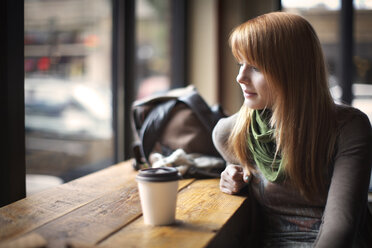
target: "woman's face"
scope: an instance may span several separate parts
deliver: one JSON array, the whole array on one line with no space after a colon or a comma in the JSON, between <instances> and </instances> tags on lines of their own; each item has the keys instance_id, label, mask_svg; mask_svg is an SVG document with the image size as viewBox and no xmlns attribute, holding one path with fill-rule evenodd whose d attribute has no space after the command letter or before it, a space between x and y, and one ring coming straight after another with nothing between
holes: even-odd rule
<instances>
[{"instance_id":1,"label":"woman's face","mask_svg":"<svg viewBox=\"0 0 372 248\"><path fill-rule=\"evenodd\" d=\"M264 76L259 69L245 62L240 64L240 69L236 79L240 85L242 90L245 101L245 103L249 108L254 109L262 109L266 108L270 109L273 105L274 100L273 96L270 92L267 82Z\"/></svg>"}]
</instances>

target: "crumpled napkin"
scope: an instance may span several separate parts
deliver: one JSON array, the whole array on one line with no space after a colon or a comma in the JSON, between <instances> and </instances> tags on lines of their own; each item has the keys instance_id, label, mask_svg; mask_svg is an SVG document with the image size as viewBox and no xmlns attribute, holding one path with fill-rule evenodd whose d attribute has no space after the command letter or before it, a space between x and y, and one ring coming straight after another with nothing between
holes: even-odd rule
<instances>
[{"instance_id":1,"label":"crumpled napkin","mask_svg":"<svg viewBox=\"0 0 372 248\"><path fill-rule=\"evenodd\" d=\"M223 159L216 157L211 156L207 156L203 154L193 153L188 154L182 149L176 149L170 156L166 157L159 153L155 153L151 154L149 159L151 164L153 168L164 167L175 167L179 171L181 175L184 175L191 170L195 170L202 171L206 173L210 172L214 169L219 169L225 167L225 163ZM217 175L211 175L214 176L219 176Z\"/></svg>"}]
</instances>

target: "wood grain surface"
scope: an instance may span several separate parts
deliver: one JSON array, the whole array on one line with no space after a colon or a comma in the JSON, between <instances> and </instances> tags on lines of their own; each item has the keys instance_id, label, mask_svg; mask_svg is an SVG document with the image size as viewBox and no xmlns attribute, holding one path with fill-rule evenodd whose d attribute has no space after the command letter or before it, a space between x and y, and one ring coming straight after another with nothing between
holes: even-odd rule
<instances>
[{"instance_id":1,"label":"wood grain surface","mask_svg":"<svg viewBox=\"0 0 372 248\"><path fill-rule=\"evenodd\" d=\"M100 247L206 247L210 245L216 247L224 242L219 241L231 237L239 228L233 223L241 223L240 219L246 218L241 209L246 209L246 197L223 194L219 189L219 179L205 179L201 180L189 179L180 180L176 214L176 223L172 225L155 227L144 224L137 185L135 178L137 173L132 169L131 161L127 161L60 186L31 196L4 207L0 209L0 248L7 247L21 247L27 244L27 247L73 247L77 248Z\"/></svg>"},{"instance_id":2,"label":"wood grain surface","mask_svg":"<svg viewBox=\"0 0 372 248\"><path fill-rule=\"evenodd\" d=\"M3 241L21 235L49 222L91 202L113 190L125 187L128 181L133 180L135 173L131 167L131 161L127 161L119 164L70 182L23 199L12 204L0 208L0 240Z\"/></svg>"},{"instance_id":3,"label":"wood grain surface","mask_svg":"<svg viewBox=\"0 0 372 248\"><path fill-rule=\"evenodd\" d=\"M126 162L108 168L104 170L41 193L29 197L0 209L0 247L24 239L30 232L46 239L48 247L65 247L69 244L80 243L87 245L94 245L142 215L137 185L135 178L136 172L131 168L130 163ZM194 179L180 180L179 191L191 183Z\"/></svg>"}]
</instances>

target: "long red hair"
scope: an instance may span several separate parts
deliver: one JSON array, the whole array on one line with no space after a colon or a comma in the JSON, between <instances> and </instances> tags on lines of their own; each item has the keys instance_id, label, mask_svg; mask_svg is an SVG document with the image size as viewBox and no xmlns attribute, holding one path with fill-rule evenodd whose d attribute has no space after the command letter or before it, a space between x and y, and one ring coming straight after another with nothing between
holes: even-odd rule
<instances>
[{"instance_id":1,"label":"long red hair","mask_svg":"<svg viewBox=\"0 0 372 248\"><path fill-rule=\"evenodd\" d=\"M336 138L335 121L335 105L329 91L326 68L323 54L319 40L312 26L303 18L297 15L281 12L272 12L247 21L234 29L230 37L230 45L234 56L240 61L246 61L253 65L257 66L264 75L270 89L276 100L272 109L271 125L275 128L275 137L277 145L277 152L280 152L285 160L285 174L290 181L306 198L313 198L326 192L325 172L331 162ZM239 113L238 120L229 139L230 146L243 165L253 169L255 168L247 161L251 161L251 156L247 147L247 140L249 136L250 117L251 109L243 105Z\"/></svg>"}]
</instances>

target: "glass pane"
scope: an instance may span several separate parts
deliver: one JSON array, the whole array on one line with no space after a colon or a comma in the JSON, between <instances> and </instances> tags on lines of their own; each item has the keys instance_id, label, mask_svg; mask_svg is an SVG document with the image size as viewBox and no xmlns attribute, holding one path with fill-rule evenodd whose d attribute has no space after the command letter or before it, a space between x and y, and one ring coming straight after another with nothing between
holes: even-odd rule
<instances>
[{"instance_id":1,"label":"glass pane","mask_svg":"<svg viewBox=\"0 0 372 248\"><path fill-rule=\"evenodd\" d=\"M112 13L111 0L51 0L47 1L39 0L25 0L25 31L24 35L25 55L24 65L25 73L26 167L27 174L46 175L58 177L65 181L71 180L111 164L113 159L111 88L111 55ZM39 183L44 183L40 178Z\"/></svg>"},{"instance_id":2,"label":"glass pane","mask_svg":"<svg viewBox=\"0 0 372 248\"><path fill-rule=\"evenodd\" d=\"M149 95L167 90L170 86L170 0L136 0L136 56L137 64L136 85L137 99L145 97Z\"/></svg>"},{"instance_id":3,"label":"glass pane","mask_svg":"<svg viewBox=\"0 0 372 248\"><path fill-rule=\"evenodd\" d=\"M372 124L372 25L371 27L372 19L372 1L354 0L355 11L354 20L354 35L355 39L354 44L354 82L353 87L354 99L352 105L360 109L368 115Z\"/></svg>"}]
</instances>

